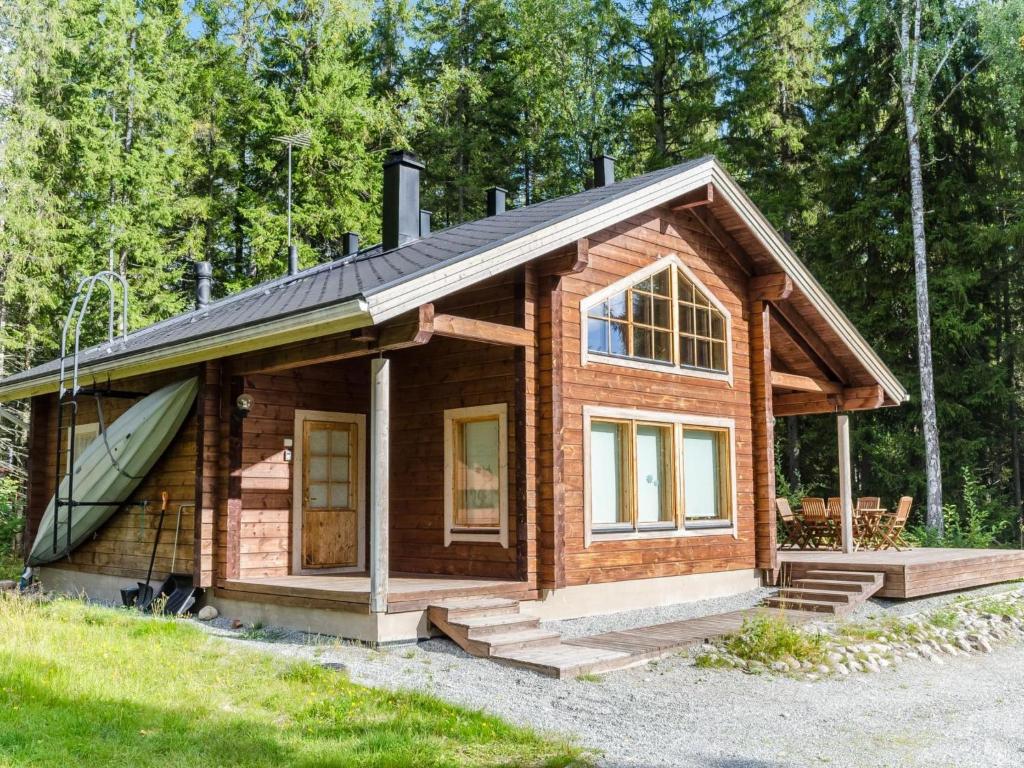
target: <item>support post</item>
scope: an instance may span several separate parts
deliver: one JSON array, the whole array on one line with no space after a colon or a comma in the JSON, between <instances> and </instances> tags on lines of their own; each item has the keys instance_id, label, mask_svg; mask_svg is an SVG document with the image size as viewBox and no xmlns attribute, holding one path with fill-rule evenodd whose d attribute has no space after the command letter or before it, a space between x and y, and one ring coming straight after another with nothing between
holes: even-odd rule
<instances>
[{"instance_id":1,"label":"support post","mask_svg":"<svg viewBox=\"0 0 1024 768\"><path fill-rule=\"evenodd\" d=\"M842 540L843 551L850 554L854 551L853 531L852 470L850 443L849 416L845 412L837 415L839 478L839 492L841 508Z\"/></svg>"},{"instance_id":2,"label":"support post","mask_svg":"<svg viewBox=\"0 0 1024 768\"><path fill-rule=\"evenodd\" d=\"M389 547L389 454L390 402L390 360L378 358L371 361L371 426L370 521L370 612L375 613L386 613L388 604Z\"/></svg>"}]
</instances>

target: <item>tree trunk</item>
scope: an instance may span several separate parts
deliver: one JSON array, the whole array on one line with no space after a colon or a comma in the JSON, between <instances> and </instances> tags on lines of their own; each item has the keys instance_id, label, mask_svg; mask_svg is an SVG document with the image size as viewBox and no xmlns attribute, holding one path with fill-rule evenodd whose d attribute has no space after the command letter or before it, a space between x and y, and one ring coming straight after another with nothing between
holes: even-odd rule
<instances>
[{"instance_id":1,"label":"tree trunk","mask_svg":"<svg viewBox=\"0 0 1024 768\"><path fill-rule=\"evenodd\" d=\"M920 129L917 108L917 84L920 50L921 0L914 0L913 37L911 30L909 2L904 5L900 31L902 54L900 73L900 83L908 145L911 193L911 209L916 293L921 402L927 485L926 526L940 536L943 532L942 488L939 437L934 389L925 225L925 207L920 142Z\"/></svg>"}]
</instances>

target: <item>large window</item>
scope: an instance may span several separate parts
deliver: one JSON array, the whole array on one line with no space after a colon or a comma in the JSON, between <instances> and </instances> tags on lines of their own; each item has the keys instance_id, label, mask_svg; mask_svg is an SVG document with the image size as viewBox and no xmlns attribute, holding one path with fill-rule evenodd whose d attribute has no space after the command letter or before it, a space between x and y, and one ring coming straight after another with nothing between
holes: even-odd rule
<instances>
[{"instance_id":1,"label":"large window","mask_svg":"<svg viewBox=\"0 0 1024 768\"><path fill-rule=\"evenodd\" d=\"M445 510L446 544L459 540L481 541L496 540L507 546L507 417L505 404L449 410L445 412L445 475L446 479Z\"/></svg>"},{"instance_id":2,"label":"large window","mask_svg":"<svg viewBox=\"0 0 1024 768\"><path fill-rule=\"evenodd\" d=\"M590 356L630 360L719 374L727 374L729 338L728 318L724 310L682 266L675 257L669 257L670 264L650 274L644 274L632 284L607 295L599 295L584 304L586 316L586 349Z\"/></svg>"},{"instance_id":3,"label":"large window","mask_svg":"<svg viewBox=\"0 0 1024 768\"><path fill-rule=\"evenodd\" d=\"M660 422L656 420L591 416L588 421L588 483L591 532L597 535L636 532L732 527L730 432L727 427L692 425L679 420Z\"/></svg>"}]
</instances>

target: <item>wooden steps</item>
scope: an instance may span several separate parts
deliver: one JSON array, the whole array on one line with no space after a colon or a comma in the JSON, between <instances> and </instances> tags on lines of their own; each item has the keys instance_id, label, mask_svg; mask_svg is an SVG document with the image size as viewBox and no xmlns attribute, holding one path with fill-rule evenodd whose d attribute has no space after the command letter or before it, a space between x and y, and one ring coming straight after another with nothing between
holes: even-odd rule
<instances>
[{"instance_id":1,"label":"wooden steps","mask_svg":"<svg viewBox=\"0 0 1024 768\"><path fill-rule=\"evenodd\" d=\"M801 578L794 579L791 585L782 587L777 595L766 599L764 605L774 608L841 615L851 611L883 588L885 576L880 573L819 569L807 570Z\"/></svg>"},{"instance_id":2,"label":"wooden steps","mask_svg":"<svg viewBox=\"0 0 1024 768\"><path fill-rule=\"evenodd\" d=\"M428 613L431 622L469 654L559 678L571 677L587 673L606 672L636 663L630 653L563 644L560 634L540 628L538 617L521 614L518 601L501 598L468 598L443 601L429 606Z\"/></svg>"}]
</instances>

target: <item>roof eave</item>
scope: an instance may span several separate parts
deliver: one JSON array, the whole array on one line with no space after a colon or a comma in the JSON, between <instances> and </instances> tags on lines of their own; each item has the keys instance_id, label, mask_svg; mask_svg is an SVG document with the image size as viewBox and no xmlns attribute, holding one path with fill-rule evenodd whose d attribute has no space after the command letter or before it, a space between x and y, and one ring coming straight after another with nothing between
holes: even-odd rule
<instances>
[{"instance_id":1,"label":"roof eave","mask_svg":"<svg viewBox=\"0 0 1024 768\"><path fill-rule=\"evenodd\" d=\"M79 378L86 380L107 374L112 378L123 379L233 355L245 353L362 327L372 323L365 300L360 296L326 307L285 317L269 323L258 324L134 354L116 356L80 365ZM0 381L0 403L59 391L59 373L49 372L38 376L7 383Z\"/></svg>"}]
</instances>

